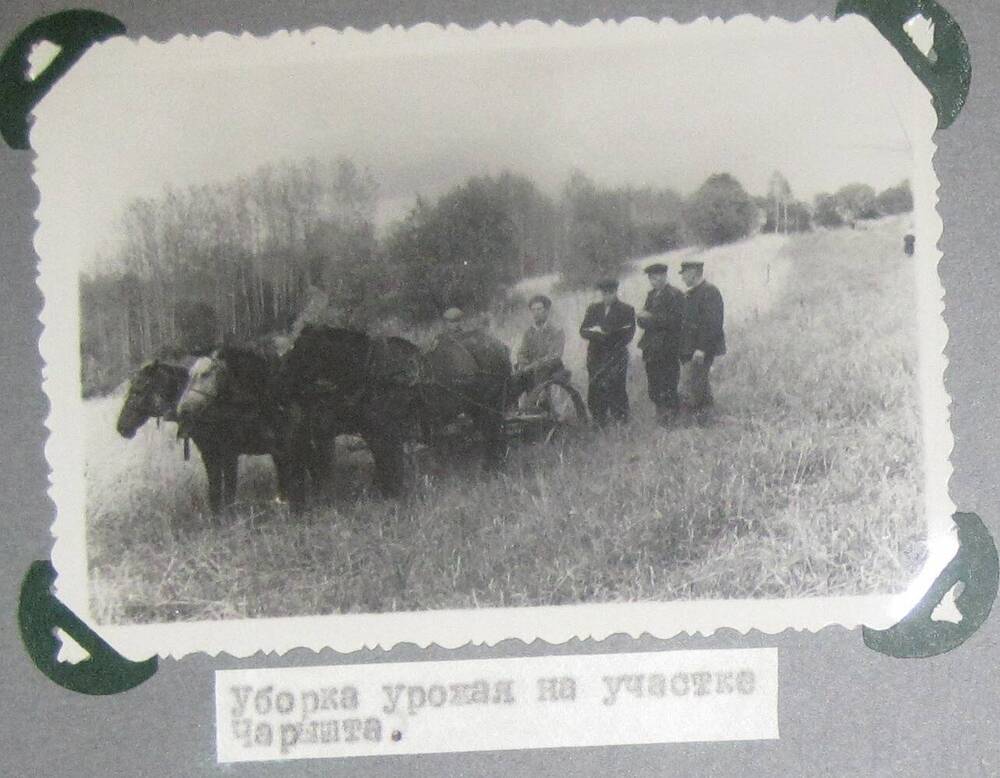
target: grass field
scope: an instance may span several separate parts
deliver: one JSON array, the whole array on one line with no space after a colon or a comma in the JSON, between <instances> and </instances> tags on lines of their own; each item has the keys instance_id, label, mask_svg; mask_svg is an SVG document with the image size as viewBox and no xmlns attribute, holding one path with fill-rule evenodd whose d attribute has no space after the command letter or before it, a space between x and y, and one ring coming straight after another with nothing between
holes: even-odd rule
<instances>
[{"instance_id":1,"label":"grass field","mask_svg":"<svg viewBox=\"0 0 1000 778\"><path fill-rule=\"evenodd\" d=\"M204 474L195 454L185 464L171 424L147 425L132 442L117 438L113 426L122 395L87 402L87 525L92 612L101 623L640 600L797 597L898 591L904 587L922 563L925 540L912 262L900 252L906 222L886 219L865 230L824 231L788 238L762 236L709 253L709 274L726 296L728 353L713 369L719 413L714 425L664 431L653 424L640 361L633 359L628 382L635 417L626 428L582 431L562 445L517 445L501 475L485 475L468 456L439 454L422 461L418 487L407 502L385 501L367 493L371 468L357 455L342 464L345 491L336 503L294 520L271 500L275 488L269 460L246 458L241 465L240 504L218 527L206 518ZM583 346L575 334L588 294L558 295L555 305L568 326L568 361L581 387ZM623 283L622 297L640 306L646 281L637 270ZM494 322L509 343L524 322ZM548 289L552 279L532 279L524 290ZM676 267L681 251L664 257Z\"/></svg>"}]
</instances>

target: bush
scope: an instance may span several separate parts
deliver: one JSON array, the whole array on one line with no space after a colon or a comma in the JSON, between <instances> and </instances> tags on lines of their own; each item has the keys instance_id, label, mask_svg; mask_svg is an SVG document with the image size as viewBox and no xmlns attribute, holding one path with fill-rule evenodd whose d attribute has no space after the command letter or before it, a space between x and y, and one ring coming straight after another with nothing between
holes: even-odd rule
<instances>
[{"instance_id":1,"label":"bush","mask_svg":"<svg viewBox=\"0 0 1000 778\"><path fill-rule=\"evenodd\" d=\"M913 197L909 182L905 181L897 186L889 188L878 194L876 198L877 207L882 215L893 215L913 211Z\"/></svg>"},{"instance_id":2,"label":"bush","mask_svg":"<svg viewBox=\"0 0 1000 778\"><path fill-rule=\"evenodd\" d=\"M739 181L728 173L711 175L702 186L689 199L685 208L685 227L694 240L704 246L715 246L740 240L750 234L757 220L757 208Z\"/></svg>"},{"instance_id":3,"label":"bush","mask_svg":"<svg viewBox=\"0 0 1000 778\"><path fill-rule=\"evenodd\" d=\"M475 311L487 309L516 277L520 257L515 228L507 210L495 195L488 179L472 179L446 194L433 206L420 201L401 224L388 236L386 250L387 262L400 281L397 297L401 307L416 321L434 319L445 307L456 306Z\"/></svg>"},{"instance_id":4,"label":"bush","mask_svg":"<svg viewBox=\"0 0 1000 778\"><path fill-rule=\"evenodd\" d=\"M891 208L904 208L908 197L912 209L912 197L909 193L908 182L876 196L875 190L869 185L857 183L844 186L833 195L822 193L816 196L813 218L816 224L826 227L839 227L849 223L853 227L854 221L876 219L885 214L903 212L899 210L888 210L879 203L885 194L884 202Z\"/></svg>"},{"instance_id":5,"label":"bush","mask_svg":"<svg viewBox=\"0 0 1000 778\"><path fill-rule=\"evenodd\" d=\"M850 184L838 190L836 197L846 219L850 221L856 220L877 219L880 215L876 202L876 194L872 187L865 184Z\"/></svg>"},{"instance_id":6,"label":"bush","mask_svg":"<svg viewBox=\"0 0 1000 778\"><path fill-rule=\"evenodd\" d=\"M788 224L789 231L794 232L806 232L812 230L812 214L809 208L806 204L799 201L795 201L787 205L786 217Z\"/></svg>"},{"instance_id":7,"label":"bush","mask_svg":"<svg viewBox=\"0 0 1000 778\"><path fill-rule=\"evenodd\" d=\"M813 218L816 224L829 228L834 228L843 226L845 222L841 212L839 201L836 196L825 193L821 193L816 196Z\"/></svg>"}]
</instances>

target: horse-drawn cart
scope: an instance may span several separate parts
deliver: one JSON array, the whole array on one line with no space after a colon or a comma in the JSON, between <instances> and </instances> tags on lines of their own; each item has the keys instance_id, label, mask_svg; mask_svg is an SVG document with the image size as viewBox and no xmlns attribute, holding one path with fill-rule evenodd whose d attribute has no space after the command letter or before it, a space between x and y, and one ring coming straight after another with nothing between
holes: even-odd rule
<instances>
[{"instance_id":1,"label":"horse-drawn cart","mask_svg":"<svg viewBox=\"0 0 1000 778\"><path fill-rule=\"evenodd\" d=\"M515 399L524 384L514 380L507 347L486 336L472 342L466 366L441 349L421 352L416 345L397 337L373 338L360 331L306 325L283 357L251 347L225 346L187 367L154 361L143 366L133 378L116 427L124 437L131 437L148 418L175 420L196 445L206 469L210 508L216 513L234 502L240 454L269 454L274 460L280 488L295 512L304 508L309 491L322 495L330 481L338 436L350 451L363 443L374 464L376 485L387 495L400 494L405 484L405 458L450 440L479 447L487 467L499 467L512 440L551 441L587 419L586 406L564 370Z\"/></svg>"},{"instance_id":2,"label":"horse-drawn cart","mask_svg":"<svg viewBox=\"0 0 1000 778\"><path fill-rule=\"evenodd\" d=\"M507 445L518 443L557 442L573 431L585 425L589 418L586 405L579 391L564 377L557 377L544 382L526 394L513 406L508 406L502 417L502 433ZM428 446L457 444L461 449L478 439L473 418L469 414L463 413L436 430L432 440L427 440L411 446L411 451L425 451Z\"/></svg>"},{"instance_id":3,"label":"horse-drawn cart","mask_svg":"<svg viewBox=\"0 0 1000 778\"><path fill-rule=\"evenodd\" d=\"M559 376L548 380L528 392L516 408L504 415L504 431L508 440L522 440L527 442L542 441L547 443L558 439L565 433L586 423L588 418L586 406L579 392L566 377Z\"/></svg>"}]
</instances>

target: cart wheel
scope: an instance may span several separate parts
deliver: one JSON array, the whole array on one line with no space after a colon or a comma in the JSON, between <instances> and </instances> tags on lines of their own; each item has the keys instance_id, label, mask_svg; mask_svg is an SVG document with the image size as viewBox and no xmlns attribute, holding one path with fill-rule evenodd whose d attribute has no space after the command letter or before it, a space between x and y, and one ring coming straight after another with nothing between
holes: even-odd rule
<instances>
[{"instance_id":1,"label":"cart wheel","mask_svg":"<svg viewBox=\"0 0 1000 778\"><path fill-rule=\"evenodd\" d=\"M552 382L545 387L545 392L541 403L551 419L551 427L545 437L546 443L557 439L563 434L573 429L582 427L586 424L588 417L586 406L578 391L571 385L558 382Z\"/></svg>"}]
</instances>

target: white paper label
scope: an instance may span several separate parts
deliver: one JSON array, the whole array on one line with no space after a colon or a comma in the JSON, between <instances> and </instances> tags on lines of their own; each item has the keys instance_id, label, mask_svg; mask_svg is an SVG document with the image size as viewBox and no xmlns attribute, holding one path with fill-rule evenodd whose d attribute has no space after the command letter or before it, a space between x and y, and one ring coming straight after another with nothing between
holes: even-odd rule
<instances>
[{"instance_id":1,"label":"white paper label","mask_svg":"<svg viewBox=\"0 0 1000 778\"><path fill-rule=\"evenodd\" d=\"M560 656L216 671L217 759L224 762L581 746L777 738L777 648Z\"/></svg>"}]
</instances>

